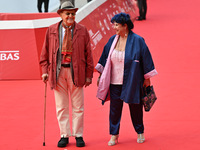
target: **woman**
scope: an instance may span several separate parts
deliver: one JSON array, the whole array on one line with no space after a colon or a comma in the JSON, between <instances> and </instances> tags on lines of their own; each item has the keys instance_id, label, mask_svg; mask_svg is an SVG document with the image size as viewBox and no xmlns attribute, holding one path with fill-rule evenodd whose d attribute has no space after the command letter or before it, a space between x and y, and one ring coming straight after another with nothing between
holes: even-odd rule
<instances>
[{"instance_id":1,"label":"woman","mask_svg":"<svg viewBox=\"0 0 200 150\"><path fill-rule=\"evenodd\" d=\"M105 46L102 54L98 63L95 68L100 74L100 76L97 82L98 87L97 96L99 99L103 100L103 104L107 98L108 100L108 92L110 96L110 112L109 119L111 139L108 143L109 146L115 145L118 140L120 124L123 102L128 103L131 117L134 128L138 135L137 142L142 144L145 140L144 136L143 113L143 109L141 101L142 96L143 86L150 87L150 78L157 74L154 65L151 55L147 46L143 38L136 34L131 31L134 26L130 18L129 14L123 13L116 14L111 20L114 26L113 27L117 34L110 38L108 42Z\"/></svg>"}]
</instances>

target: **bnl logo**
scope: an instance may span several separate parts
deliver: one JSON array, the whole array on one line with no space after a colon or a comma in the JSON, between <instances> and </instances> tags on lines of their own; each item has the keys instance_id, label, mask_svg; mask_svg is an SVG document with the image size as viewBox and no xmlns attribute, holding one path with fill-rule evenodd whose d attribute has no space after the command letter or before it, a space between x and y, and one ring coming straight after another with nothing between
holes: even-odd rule
<instances>
[{"instance_id":1,"label":"bnl logo","mask_svg":"<svg viewBox=\"0 0 200 150\"><path fill-rule=\"evenodd\" d=\"M14 61L19 60L20 56L19 58L19 50L13 50L11 51L0 51L0 61L1 61L16 60Z\"/></svg>"}]
</instances>

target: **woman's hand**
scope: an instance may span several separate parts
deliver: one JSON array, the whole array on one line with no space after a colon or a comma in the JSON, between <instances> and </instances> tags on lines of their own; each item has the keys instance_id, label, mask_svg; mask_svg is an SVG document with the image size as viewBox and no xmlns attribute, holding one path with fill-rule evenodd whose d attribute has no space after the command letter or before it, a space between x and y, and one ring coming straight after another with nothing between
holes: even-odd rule
<instances>
[{"instance_id":1,"label":"woman's hand","mask_svg":"<svg viewBox=\"0 0 200 150\"><path fill-rule=\"evenodd\" d=\"M99 84L100 78L98 78L97 82L97 86L99 86Z\"/></svg>"},{"instance_id":2,"label":"woman's hand","mask_svg":"<svg viewBox=\"0 0 200 150\"><path fill-rule=\"evenodd\" d=\"M99 86L99 80L100 82L101 73L97 80L97 86Z\"/></svg>"},{"instance_id":3,"label":"woman's hand","mask_svg":"<svg viewBox=\"0 0 200 150\"><path fill-rule=\"evenodd\" d=\"M147 87L151 85L150 78L149 79L145 79L143 85L143 87Z\"/></svg>"}]
</instances>

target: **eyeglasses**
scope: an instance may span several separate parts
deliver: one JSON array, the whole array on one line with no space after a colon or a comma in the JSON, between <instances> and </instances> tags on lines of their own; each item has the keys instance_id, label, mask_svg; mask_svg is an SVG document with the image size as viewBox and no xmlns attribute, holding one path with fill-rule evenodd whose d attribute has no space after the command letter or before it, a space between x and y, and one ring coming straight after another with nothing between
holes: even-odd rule
<instances>
[{"instance_id":1,"label":"eyeglasses","mask_svg":"<svg viewBox=\"0 0 200 150\"><path fill-rule=\"evenodd\" d=\"M71 13L67 12L66 15L69 16L71 14L73 16L77 15L75 14L77 13Z\"/></svg>"}]
</instances>

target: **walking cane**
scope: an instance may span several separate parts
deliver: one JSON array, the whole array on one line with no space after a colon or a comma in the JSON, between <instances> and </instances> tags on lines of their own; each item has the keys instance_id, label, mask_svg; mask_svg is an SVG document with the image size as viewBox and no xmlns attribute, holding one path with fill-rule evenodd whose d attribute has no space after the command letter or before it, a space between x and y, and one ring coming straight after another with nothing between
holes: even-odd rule
<instances>
[{"instance_id":1,"label":"walking cane","mask_svg":"<svg viewBox=\"0 0 200 150\"><path fill-rule=\"evenodd\" d=\"M43 146L45 146L45 132L46 118L46 94L47 86L47 82L45 82L45 92L44 105L44 137Z\"/></svg>"}]
</instances>

